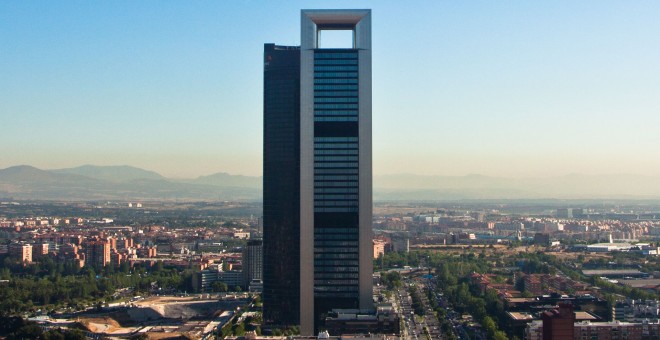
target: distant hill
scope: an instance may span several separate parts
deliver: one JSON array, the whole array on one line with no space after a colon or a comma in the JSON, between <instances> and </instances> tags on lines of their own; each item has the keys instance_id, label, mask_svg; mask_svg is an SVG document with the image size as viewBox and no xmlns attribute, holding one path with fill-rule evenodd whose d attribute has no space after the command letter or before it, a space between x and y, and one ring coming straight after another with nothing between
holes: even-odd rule
<instances>
[{"instance_id":1,"label":"distant hill","mask_svg":"<svg viewBox=\"0 0 660 340\"><path fill-rule=\"evenodd\" d=\"M99 166L87 165L70 169L42 170L31 166L23 165L0 170L0 197L23 199L98 200L261 200L262 177L234 175L221 173L190 179L168 179L155 172L129 166ZM572 174L554 177L517 179L477 175L457 176L425 176L410 174L374 176L374 200L404 201L426 200L521 199L660 199L660 177L633 175L590 175Z\"/></svg>"},{"instance_id":2,"label":"distant hill","mask_svg":"<svg viewBox=\"0 0 660 340\"><path fill-rule=\"evenodd\" d=\"M90 185L96 183L95 180L84 176L73 174L61 174L43 170L31 166L21 165L0 170L0 182L8 183L16 185L31 185L38 184L44 186L59 186L64 185L71 186Z\"/></svg>"},{"instance_id":3,"label":"distant hill","mask_svg":"<svg viewBox=\"0 0 660 340\"><path fill-rule=\"evenodd\" d=\"M157 180L166 179L158 173L130 166L104 166L84 165L78 167L52 170L48 170L49 172L72 174L85 176L91 178L116 182L123 182L142 179Z\"/></svg>"},{"instance_id":4,"label":"distant hill","mask_svg":"<svg viewBox=\"0 0 660 340\"><path fill-rule=\"evenodd\" d=\"M226 187L191 183L184 183L167 179L153 172L129 167L87 167L53 170L43 170L28 166L17 166L0 170L0 197L19 199L76 200L251 200L259 200L261 196L261 190L252 188L240 187ZM121 172L128 174L125 179L120 176ZM89 176L79 174L86 172Z\"/></svg>"},{"instance_id":5,"label":"distant hill","mask_svg":"<svg viewBox=\"0 0 660 340\"><path fill-rule=\"evenodd\" d=\"M485 176L479 175L455 176L424 176L408 174L378 176L374 177L374 196L378 199L390 200L397 197L413 199L417 194L420 200L439 199L532 199L549 198L572 199L600 199L604 198L629 199L660 199L660 177L623 174L611 175L593 175L571 174L563 176L540 178L527 178L517 179Z\"/></svg>"},{"instance_id":6,"label":"distant hill","mask_svg":"<svg viewBox=\"0 0 660 340\"><path fill-rule=\"evenodd\" d=\"M0 170L0 195L8 197L39 199L52 199L55 195L60 196L67 196L80 192L87 192L91 187L97 192L106 191L111 188L110 183L99 181L88 177L72 174L63 174L46 171L30 166L22 165L8 168Z\"/></svg>"},{"instance_id":7,"label":"distant hill","mask_svg":"<svg viewBox=\"0 0 660 340\"><path fill-rule=\"evenodd\" d=\"M25 165L18 165L20 166L15 166L4 169L0 169L0 180L19 183L28 181L43 180L53 180L59 177L48 172L31 166Z\"/></svg>"},{"instance_id":8,"label":"distant hill","mask_svg":"<svg viewBox=\"0 0 660 340\"><path fill-rule=\"evenodd\" d=\"M211 185L217 186L230 187L240 187L257 189L261 189L262 185L262 177L258 177L237 175L231 175L227 173L222 172L206 176L201 176L193 180L188 181L191 183Z\"/></svg>"}]
</instances>

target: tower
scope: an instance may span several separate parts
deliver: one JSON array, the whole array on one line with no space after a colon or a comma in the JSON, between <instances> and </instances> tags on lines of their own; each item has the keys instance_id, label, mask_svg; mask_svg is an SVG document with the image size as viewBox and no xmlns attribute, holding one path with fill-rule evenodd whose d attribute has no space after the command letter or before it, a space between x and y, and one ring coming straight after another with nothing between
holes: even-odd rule
<instances>
[{"instance_id":1,"label":"tower","mask_svg":"<svg viewBox=\"0 0 660 340\"><path fill-rule=\"evenodd\" d=\"M300 48L265 44L264 49L264 91L263 106L264 110L263 183L263 317L265 324L280 325L299 325L300 248L300 116Z\"/></svg>"},{"instance_id":2,"label":"tower","mask_svg":"<svg viewBox=\"0 0 660 340\"><path fill-rule=\"evenodd\" d=\"M299 48L265 44L264 77L264 320L276 324L300 324L302 335L311 335L315 330L324 313L335 308L372 309L372 169L371 144L371 10L302 10L301 15L301 44ZM326 49L319 45L319 33L324 30L347 30L353 33L352 47Z\"/></svg>"},{"instance_id":3,"label":"tower","mask_svg":"<svg viewBox=\"0 0 660 340\"><path fill-rule=\"evenodd\" d=\"M263 242L259 239L248 240L247 244L243 250L242 258L243 272L245 287L248 289L252 280L257 280L262 281L263 265Z\"/></svg>"},{"instance_id":4,"label":"tower","mask_svg":"<svg viewBox=\"0 0 660 340\"><path fill-rule=\"evenodd\" d=\"M96 239L87 241L84 245L85 249L85 265L95 266L99 268L105 267L107 264L111 262L110 253L110 243L106 240L100 239Z\"/></svg>"}]
</instances>

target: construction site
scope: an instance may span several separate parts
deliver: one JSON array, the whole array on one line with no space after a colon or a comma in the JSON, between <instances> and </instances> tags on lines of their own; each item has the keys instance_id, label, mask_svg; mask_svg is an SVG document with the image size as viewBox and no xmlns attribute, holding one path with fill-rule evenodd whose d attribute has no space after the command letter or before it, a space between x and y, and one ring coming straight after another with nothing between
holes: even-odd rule
<instances>
[{"instance_id":1,"label":"construction site","mask_svg":"<svg viewBox=\"0 0 660 340\"><path fill-rule=\"evenodd\" d=\"M234 295L212 298L208 296L199 295L192 297L177 297L171 296L151 297L106 307L99 310L92 310L60 318L45 318L37 321L44 326L50 328L77 328L87 332L89 337L108 339L126 339L144 334L149 339L202 339L212 336L214 332L232 319L238 312L252 301L248 295Z\"/></svg>"}]
</instances>

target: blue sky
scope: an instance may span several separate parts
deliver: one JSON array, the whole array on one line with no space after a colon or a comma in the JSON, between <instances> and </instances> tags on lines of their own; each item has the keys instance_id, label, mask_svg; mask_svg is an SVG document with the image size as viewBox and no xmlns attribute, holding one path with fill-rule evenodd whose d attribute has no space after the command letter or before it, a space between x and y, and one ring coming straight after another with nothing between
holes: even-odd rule
<instances>
[{"instance_id":1,"label":"blue sky","mask_svg":"<svg viewBox=\"0 0 660 340\"><path fill-rule=\"evenodd\" d=\"M167 176L194 177L222 171L255 176L261 173L262 125L262 44L299 45L299 11L303 8L372 8L373 21L373 87L374 174L408 173L446 175L479 174L512 177L538 177L577 173L596 174L629 173L650 175L660 173L660 3L653 1L489 1L477 2L439 1L97 1L2 1L0 5L0 168L24 163L47 169L91 164L106 165L128 164L152 170Z\"/></svg>"}]
</instances>

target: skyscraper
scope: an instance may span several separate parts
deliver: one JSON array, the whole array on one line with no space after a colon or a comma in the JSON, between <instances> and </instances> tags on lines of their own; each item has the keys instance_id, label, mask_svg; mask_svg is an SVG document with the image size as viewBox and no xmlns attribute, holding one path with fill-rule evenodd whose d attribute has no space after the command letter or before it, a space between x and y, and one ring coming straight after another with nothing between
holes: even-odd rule
<instances>
[{"instance_id":1,"label":"skyscraper","mask_svg":"<svg viewBox=\"0 0 660 340\"><path fill-rule=\"evenodd\" d=\"M263 242L259 239L252 239L254 240L249 240L243 250L242 259L243 272L245 287L249 289L250 283L254 280L263 281Z\"/></svg>"},{"instance_id":2,"label":"skyscraper","mask_svg":"<svg viewBox=\"0 0 660 340\"><path fill-rule=\"evenodd\" d=\"M300 93L300 48L266 44L264 48L264 99L263 206L263 300L264 304L263 317L266 324L287 325L299 325L300 285Z\"/></svg>"},{"instance_id":3,"label":"skyscraper","mask_svg":"<svg viewBox=\"0 0 660 340\"><path fill-rule=\"evenodd\" d=\"M266 43L264 59L264 320L273 324L300 324L302 335L313 334L322 314L334 308L372 309L372 250L371 233L372 205L371 116L371 10L302 10L301 15L301 47L284 47ZM325 30L344 30L352 32L352 45L345 48L324 48L319 45L319 33Z\"/></svg>"}]
</instances>

